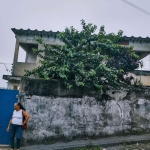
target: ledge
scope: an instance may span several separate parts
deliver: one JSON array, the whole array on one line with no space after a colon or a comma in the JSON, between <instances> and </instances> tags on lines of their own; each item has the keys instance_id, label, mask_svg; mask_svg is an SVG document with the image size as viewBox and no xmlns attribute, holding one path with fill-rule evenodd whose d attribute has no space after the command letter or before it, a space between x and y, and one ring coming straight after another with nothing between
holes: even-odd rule
<instances>
[{"instance_id":1,"label":"ledge","mask_svg":"<svg viewBox=\"0 0 150 150\"><path fill-rule=\"evenodd\" d=\"M8 80L15 80L20 81L21 79L21 77L9 75L3 75L3 78L1 79Z\"/></svg>"},{"instance_id":2,"label":"ledge","mask_svg":"<svg viewBox=\"0 0 150 150\"><path fill-rule=\"evenodd\" d=\"M137 76L150 76L150 71L146 70L133 70L135 71L131 72Z\"/></svg>"}]
</instances>

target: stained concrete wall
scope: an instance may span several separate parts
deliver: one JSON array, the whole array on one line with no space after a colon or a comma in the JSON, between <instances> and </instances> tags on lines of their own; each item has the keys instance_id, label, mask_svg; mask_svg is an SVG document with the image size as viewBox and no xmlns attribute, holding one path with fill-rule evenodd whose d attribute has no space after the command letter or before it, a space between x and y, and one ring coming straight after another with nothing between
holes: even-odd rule
<instances>
[{"instance_id":1,"label":"stained concrete wall","mask_svg":"<svg viewBox=\"0 0 150 150\"><path fill-rule=\"evenodd\" d=\"M134 74L131 75L135 78L133 79L138 79L136 80L141 81L141 83L145 86L150 86L150 76L146 76L140 75L142 76L137 76Z\"/></svg>"},{"instance_id":2,"label":"stained concrete wall","mask_svg":"<svg viewBox=\"0 0 150 150\"><path fill-rule=\"evenodd\" d=\"M28 52L28 56L26 60L27 63L36 63L37 56L33 51L31 48Z\"/></svg>"},{"instance_id":3,"label":"stained concrete wall","mask_svg":"<svg viewBox=\"0 0 150 150\"><path fill-rule=\"evenodd\" d=\"M138 52L136 51L145 52L150 52L150 43L148 42L141 42L133 41L135 42L129 41L129 46L133 46L133 48L134 46L133 51Z\"/></svg>"},{"instance_id":4,"label":"stained concrete wall","mask_svg":"<svg viewBox=\"0 0 150 150\"><path fill-rule=\"evenodd\" d=\"M14 89L14 86L17 86L19 89L20 81L9 81L7 84L7 89Z\"/></svg>"},{"instance_id":5,"label":"stained concrete wall","mask_svg":"<svg viewBox=\"0 0 150 150\"><path fill-rule=\"evenodd\" d=\"M36 41L34 36L16 35L16 43L15 48L14 59L13 64L14 64L13 68L12 75L17 76L24 76L25 72L24 70L31 70L39 66L39 62L40 58L31 50L28 51L27 54L26 62L25 63L17 62L18 58L19 50L19 44L27 45L24 48L28 49L28 45L32 44L36 44L38 45L38 49L42 49L44 48L40 45L42 44L38 44L37 41ZM54 37L49 37L49 38L45 36L45 37L43 36L42 38L43 42L49 45L61 45L64 43L62 42L58 39Z\"/></svg>"},{"instance_id":6,"label":"stained concrete wall","mask_svg":"<svg viewBox=\"0 0 150 150\"><path fill-rule=\"evenodd\" d=\"M37 44L37 42L34 36L16 35L16 38L19 42L24 43ZM42 39L44 43L51 45L61 45L64 43L57 38L55 37L50 37L48 38L47 36L43 36Z\"/></svg>"},{"instance_id":7,"label":"stained concrete wall","mask_svg":"<svg viewBox=\"0 0 150 150\"><path fill-rule=\"evenodd\" d=\"M135 81L136 79L141 82L144 86L150 86L150 71L140 70L135 70L134 73L133 71L131 75L134 77Z\"/></svg>"},{"instance_id":8,"label":"stained concrete wall","mask_svg":"<svg viewBox=\"0 0 150 150\"><path fill-rule=\"evenodd\" d=\"M120 134L124 135L127 134L131 134L150 133L150 102L149 89L134 91L131 92L127 91L116 92L112 91L107 92L106 96L99 95L99 97L95 96L96 95L91 96L83 92L79 94L73 94L72 90L69 95L69 91L63 94L64 88L60 92L56 92L56 87L60 90L61 84L57 84L60 82L50 82L39 80L35 81L35 80L25 78L21 81L22 86L21 88L26 91L26 97L22 101L22 102L30 116L28 124L28 130L24 132L23 137L23 143L38 143L49 142L60 139L65 140L65 139L70 140L74 138L81 138L98 137L116 135ZM55 92L51 92L47 89L51 89L53 88ZM77 89L74 93L78 93ZM42 90L37 91L38 88ZM45 88L46 93L43 92Z\"/></svg>"},{"instance_id":9,"label":"stained concrete wall","mask_svg":"<svg viewBox=\"0 0 150 150\"><path fill-rule=\"evenodd\" d=\"M25 70L32 70L38 66L38 65L34 63L30 63L16 62L14 66L13 65L13 70L12 75L15 76L24 76L25 72Z\"/></svg>"}]
</instances>

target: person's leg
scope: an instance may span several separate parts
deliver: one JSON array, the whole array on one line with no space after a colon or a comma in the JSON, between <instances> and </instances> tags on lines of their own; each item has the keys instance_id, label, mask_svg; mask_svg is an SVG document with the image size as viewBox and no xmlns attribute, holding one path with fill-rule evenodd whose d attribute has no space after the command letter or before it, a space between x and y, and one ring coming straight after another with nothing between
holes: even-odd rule
<instances>
[{"instance_id":1,"label":"person's leg","mask_svg":"<svg viewBox=\"0 0 150 150\"><path fill-rule=\"evenodd\" d=\"M11 132L10 146L12 150L14 149L14 142L15 134L16 130L15 125L11 124L10 132Z\"/></svg>"},{"instance_id":2,"label":"person's leg","mask_svg":"<svg viewBox=\"0 0 150 150\"><path fill-rule=\"evenodd\" d=\"M22 126L21 125L17 125L16 128L16 135L17 145L16 146L17 150L21 149L20 148L21 139L22 135Z\"/></svg>"}]
</instances>

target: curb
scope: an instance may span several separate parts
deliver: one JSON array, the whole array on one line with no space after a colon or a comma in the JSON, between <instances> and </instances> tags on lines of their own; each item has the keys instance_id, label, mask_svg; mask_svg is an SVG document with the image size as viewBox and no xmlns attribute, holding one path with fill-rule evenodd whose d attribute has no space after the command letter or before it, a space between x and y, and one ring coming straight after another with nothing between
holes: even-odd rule
<instances>
[{"instance_id":1,"label":"curb","mask_svg":"<svg viewBox=\"0 0 150 150\"><path fill-rule=\"evenodd\" d=\"M118 145L124 143L135 143L139 142L150 141L150 134L146 134L144 135L139 135L123 136L117 136L105 138L103 138L95 140L85 140L75 141L64 143L57 143L49 145L35 145L22 147L22 150L37 150L35 149L44 150L65 150L70 149L83 147L88 146L103 146L107 147L115 145Z\"/></svg>"},{"instance_id":2,"label":"curb","mask_svg":"<svg viewBox=\"0 0 150 150\"><path fill-rule=\"evenodd\" d=\"M10 148L10 146L8 145L0 145L0 148Z\"/></svg>"}]
</instances>

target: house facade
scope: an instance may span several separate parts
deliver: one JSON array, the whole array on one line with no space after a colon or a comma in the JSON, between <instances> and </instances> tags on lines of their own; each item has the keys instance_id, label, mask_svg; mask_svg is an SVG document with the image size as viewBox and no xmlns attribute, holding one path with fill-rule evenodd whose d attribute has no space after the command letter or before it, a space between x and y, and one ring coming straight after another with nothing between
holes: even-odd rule
<instances>
[{"instance_id":1,"label":"house facade","mask_svg":"<svg viewBox=\"0 0 150 150\"><path fill-rule=\"evenodd\" d=\"M18 89L20 83L21 77L23 77L25 73L25 70L31 70L38 66L39 66L39 62L40 58L33 52L33 48L37 48L40 49L43 47L35 40L35 36L40 37L42 38L43 42L49 45L62 45L63 43L58 39L56 37L59 32L54 32L50 31L48 32L44 31L32 30L26 30L20 29L18 30L13 28L12 31L14 32L16 40L14 55L12 73L12 75L3 75L3 79L8 81L8 83L7 88L12 89ZM26 54L25 58L25 62L20 62L18 61L18 57L20 49L22 49L24 50Z\"/></svg>"},{"instance_id":2,"label":"house facade","mask_svg":"<svg viewBox=\"0 0 150 150\"><path fill-rule=\"evenodd\" d=\"M42 49L42 45L36 42L38 41L35 40L35 36L40 37L42 38L43 42L49 45L61 45L64 43L58 39L56 35L60 32L46 31L30 30L29 28L28 30L18 29L12 28L12 30L15 35L16 41L14 55L12 73L12 75L3 75L3 79L8 81L8 85L7 88L12 89L18 89L20 83L21 77L23 77L25 73L25 70L31 70L40 65L39 60L40 62L40 58L33 52L33 48L35 48ZM149 37L145 38L139 37L138 38L134 37L127 37L125 36L121 38L119 42L123 45L126 46L134 46L133 51L137 53L140 57L140 60L150 54L150 39ZM133 73L133 76L138 79L140 79L143 84L147 86L150 86L150 76L145 76L145 74ZM18 57L20 49L23 49L25 52L26 53L25 62L20 62L18 61ZM47 55L49 54L44 54Z\"/></svg>"}]
</instances>

